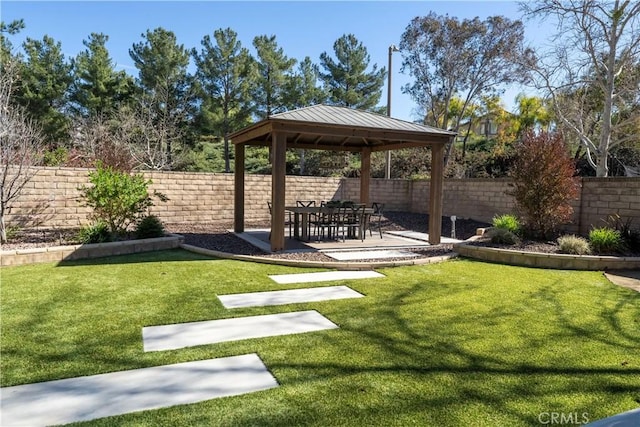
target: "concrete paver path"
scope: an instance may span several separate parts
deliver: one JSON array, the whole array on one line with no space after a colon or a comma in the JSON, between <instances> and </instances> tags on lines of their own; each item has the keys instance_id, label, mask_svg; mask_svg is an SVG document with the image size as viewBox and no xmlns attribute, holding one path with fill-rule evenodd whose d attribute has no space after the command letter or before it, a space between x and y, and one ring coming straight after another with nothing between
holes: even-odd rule
<instances>
[{"instance_id":1,"label":"concrete paver path","mask_svg":"<svg viewBox=\"0 0 640 427\"><path fill-rule=\"evenodd\" d=\"M275 275L268 276L277 283L282 284L303 283L329 281L352 279L379 278L386 276L374 271L326 271L328 272L306 273Z\"/></svg>"},{"instance_id":2,"label":"concrete paver path","mask_svg":"<svg viewBox=\"0 0 640 427\"><path fill-rule=\"evenodd\" d=\"M177 349L186 347L246 339L284 335L338 328L339 327L315 310L304 311L245 317L187 323L146 327L142 330L144 348L145 352Z\"/></svg>"},{"instance_id":3,"label":"concrete paver path","mask_svg":"<svg viewBox=\"0 0 640 427\"><path fill-rule=\"evenodd\" d=\"M365 296L346 286L331 286L329 287L306 288L275 291L235 294L217 295L225 308L234 308L263 306L282 305L286 304L324 301L351 298L360 298Z\"/></svg>"},{"instance_id":4,"label":"concrete paver path","mask_svg":"<svg viewBox=\"0 0 640 427\"><path fill-rule=\"evenodd\" d=\"M256 353L238 356L198 361L45 382L0 388L0 426L28 426L33 427L76 422L139 411L192 403L220 397L237 395L277 387L277 382Z\"/></svg>"}]
</instances>

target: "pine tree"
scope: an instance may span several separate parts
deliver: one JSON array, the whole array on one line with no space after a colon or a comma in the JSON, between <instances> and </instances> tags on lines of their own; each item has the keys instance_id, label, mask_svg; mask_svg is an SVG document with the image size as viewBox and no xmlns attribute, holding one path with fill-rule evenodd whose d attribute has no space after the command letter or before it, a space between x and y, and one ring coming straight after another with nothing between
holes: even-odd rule
<instances>
[{"instance_id":1,"label":"pine tree","mask_svg":"<svg viewBox=\"0 0 640 427\"><path fill-rule=\"evenodd\" d=\"M159 168L175 168L181 155L185 154L184 143L186 139L193 113L194 95L191 76L187 72L190 56L189 52L183 45L179 45L173 32L161 28L157 28L152 31L148 30L142 36L145 41L134 44L129 51L130 56L139 72L137 83L142 93L141 105L144 110L142 115L152 117L155 127L163 132L157 136L163 140L154 146L163 151L161 158L167 159L161 163L153 162Z\"/></svg>"},{"instance_id":2,"label":"pine tree","mask_svg":"<svg viewBox=\"0 0 640 427\"><path fill-rule=\"evenodd\" d=\"M196 78L203 90L203 98L202 107L206 109L201 113L201 117L208 120L208 127L219 137L224 140L224 154L225 172L231 172L228 135L248 124L252 115L250 89L253 81L252 66L252 59L247 49L242 47L236 33L230 28L214 30L213 41L209 35L205 35L201 42L202 48L200 54L194 49L192 53L197 67Z\"/></svg>"},{"instance_id":3,"label":"pine tree","mask_svg":"<svg viewBox=\"0 0 640 427\"><path fill-rule=\"evenodd\" d=\"M75 63L75 80L72 92L71 99L75 104L75 108L82 116L95 116L112 113L118 105L129 100L132 95L133 87L133 80L123 71L117 72L105 44L109 38L106 34L92 33L88 40L82 41L87 49L76 56Z\"/></svg>"},{"instance_id":4,"label":"pine tree","mask_svg":"<svg viewBox=\"0 0 640 427\"><path fill-rule=\"evenodd\" d=\"M259 119L265 119L272 115L288 110L289 108L286 89L288 85L287 83L292 77L292 70L297 60L288 58L284 53L282 48L278 47L275 35L269 36L263 35L254 38L253 44L257 52L257 58L256 62L257 76L253 97L256 105L255 110Z\"/></svg>"},{"instance_id":5,"label":"pine tree","mask_svg":"<svg viewBox=\"0 0 640 427\"><path fill-rule=\"evenodd\" d=\"M46 141L50 144L64 142L68 138L70 122L63 112L68 104L68 92L73 80L72 73L72 65L65 60L60 42L56 43L51 37L45 35L41 41L27 38L23 45L26 58L21 67L20 80L15 96L16 102L24 107L27 114L42 128Z\"/></svg>"},{"instance_id":6,"label":"pine tree","mask_svg":"<svg viewBox=\"0 0 640 427\"><path fill-rule=\"evenodd\" d=\"M352 108L375 111L381 96L386 72L384 67L378 70L377 64L373 64L372 71L366 72L370 62L370 56L365 48L353 34L344 35L335 42L333 47L337 61L332 58L326 51L320 55L321 65L325 71L321 75L331 103Z\"/></svg>"}]
</instances>

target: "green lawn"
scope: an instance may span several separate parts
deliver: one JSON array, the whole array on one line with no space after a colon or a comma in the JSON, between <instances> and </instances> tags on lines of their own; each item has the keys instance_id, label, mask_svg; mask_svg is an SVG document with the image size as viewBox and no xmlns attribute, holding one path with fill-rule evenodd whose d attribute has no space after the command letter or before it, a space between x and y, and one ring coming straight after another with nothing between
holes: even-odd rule
<instances>
[{"instance_id":1,"label":"green lawn","mask_svg":"<svg viewBox=\"0 0 640 427\"><path fill-rule=\"evenodd\" d=\"M225 310L215 295L310 286L275 284L266 275L310 270L225 260L213 260L178 250L55 265L36 265L1 269L1 386L5 386L257 352L278 381L281 387L246 395L102 419L78 424L101 426L247 426L251 425L354 426L373 425L396 426L540 426L539 414L551 412L587 414L591 421L640 406L640 293L613 285L599 273L538 270L458 260L432 265L383 269L386 278L316 284L345 284L366 295L365 298L264 308ZM335 330L210 345L164 352L142 353L141 327L145 326L273 313L314 308L341 327Z\"/></svg>"}]
</instances>

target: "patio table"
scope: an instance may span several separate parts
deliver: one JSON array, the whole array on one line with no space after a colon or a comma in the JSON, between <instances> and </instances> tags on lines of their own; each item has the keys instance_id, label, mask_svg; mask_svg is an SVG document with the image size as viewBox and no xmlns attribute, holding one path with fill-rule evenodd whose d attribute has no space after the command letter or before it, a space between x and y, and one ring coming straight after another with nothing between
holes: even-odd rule
<instances>
[{"instance_id":1,"label":"patio table","mask_svg":"<svg viewBox=\"0 0 640 427\"><path fill-rule=\"evenodd\" d=\"M309 226L308 228L310 214L316 214L327 213L335 211L336 207L318 206L285 206L285 210L294 213L294 238L305 241L309 241ZM373 214L375 209L367 207L364 212L365 216ZM301 228L302 233L299 232Z\"/></svg>"}]
</instances>

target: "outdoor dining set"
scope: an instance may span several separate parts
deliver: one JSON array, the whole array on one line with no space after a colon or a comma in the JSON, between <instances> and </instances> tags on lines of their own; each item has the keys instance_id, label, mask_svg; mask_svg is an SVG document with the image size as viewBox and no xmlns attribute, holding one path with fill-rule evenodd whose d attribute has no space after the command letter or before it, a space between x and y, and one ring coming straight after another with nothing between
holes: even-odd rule
<instances>
[{"instance_id":1,"label":"outdoor dining set","mask_svg":"<svg viewBox=\"0 0 640 427\"><path fill-rule=\"evenodd\" d=\"M363 241L366 237L366 229L372 237L372 227L376 228L382 239L382 231L381 227L384 207L383 203L373 203L369 206L351 201L322 201L318 203L314 200L297 200L295 206L285 206L286 217L285 225L289 230L289 236L303 241L340 240L353 239L357 238ZM268 202L269 211L271 212L272 207L270 202Z\"/></svg>"}]
</instances>

